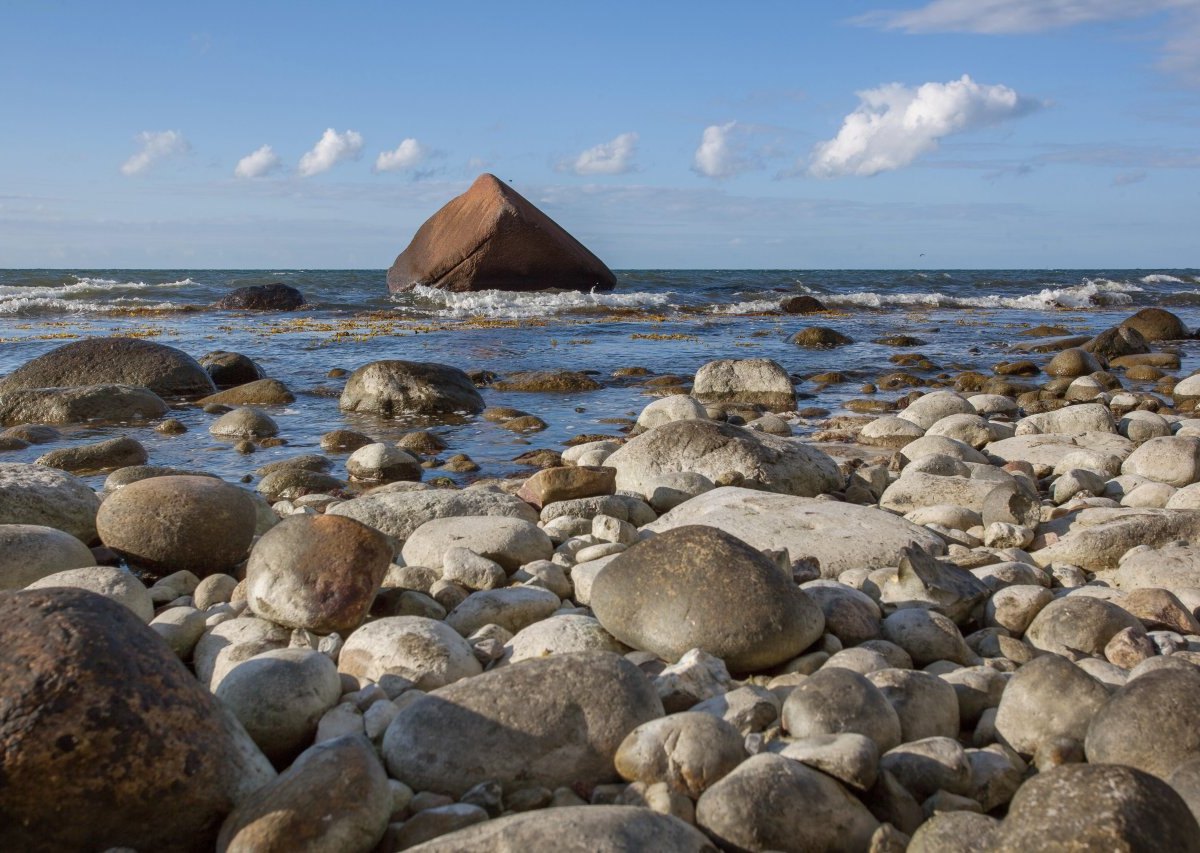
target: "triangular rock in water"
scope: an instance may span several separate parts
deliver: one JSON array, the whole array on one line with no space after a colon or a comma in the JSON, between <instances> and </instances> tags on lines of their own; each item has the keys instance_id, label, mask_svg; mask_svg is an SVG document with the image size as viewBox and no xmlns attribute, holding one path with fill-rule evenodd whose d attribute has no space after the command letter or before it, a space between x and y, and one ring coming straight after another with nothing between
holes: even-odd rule
<instances>
[{"instance_id":1,"label":"triangular rock in water","mask_svg":"<svg viewBox=\"0 0 1200 853\"><path fill-rule=\"evenodd\" d=\"M407 248L397 258L386 276L390 292L410 291L419 284L459 293L491 289L526 291L552 288L580 290L611 290L615 285L615 276L601 260L514 189L491 174L482 174L465 193L450 201L422 225Z\"/></svg>"},{"instance_id":2,"label":"triangular rock in water","mask_svg":"<svg viewBox=\"0 0 1200 853\"><path fill-rule=\"evenodd\" d=\"M938 560L919 548L907 547L903 549L895 579L884 584L881 592L884 603L896 606L924 606L942 613L957 623L964 621L978 603L987 598L989 591L985 584L969 572L953 564Z\"/></svg>"}]
</instances>

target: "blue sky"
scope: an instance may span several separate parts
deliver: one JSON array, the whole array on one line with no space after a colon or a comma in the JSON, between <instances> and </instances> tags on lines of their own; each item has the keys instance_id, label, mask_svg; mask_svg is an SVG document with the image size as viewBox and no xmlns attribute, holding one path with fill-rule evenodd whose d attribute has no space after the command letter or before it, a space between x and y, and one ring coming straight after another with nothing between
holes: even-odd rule
<instances>
[{"instance_id":1,"label":"blue sky","mask_svg":"<svg viewBox=\"0 0 1200 853\"><path fill-rule=\"evenodd\" d=\"M492 171L519 189L616 268L1200 267L1200 0L937 0L933 2L571 3L98 3L9 1L0 16L0 267L384 268L422 222L482 171Z\"/></svg>"}]
</instances>

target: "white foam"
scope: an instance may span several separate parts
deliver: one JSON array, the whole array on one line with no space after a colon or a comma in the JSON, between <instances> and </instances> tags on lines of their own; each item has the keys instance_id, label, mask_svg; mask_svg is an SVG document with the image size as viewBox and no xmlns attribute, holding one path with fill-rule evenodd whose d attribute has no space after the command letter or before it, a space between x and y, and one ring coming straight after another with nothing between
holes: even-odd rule
<instances>
[{"instance_id":1,"label":"white foam","mask_svg":"<svg viewBox=\"0 0 1200 853\"><path fill-rule=\"evenodd\" d=\"M1058 308L1079 309L1130 304L1133 300L1129 293L1142 292L1143 288L1128 282L1120 282L1104 279L1085 279L1083 284L1065 287L1047 287L1038 292L1019 296L1006 296L991 294L974 297L957 297L938 292L892 293L861 292L846 294L828 294L823 297L826 304L879 308L887 306L900 306L934 308L1000 308L1031 310L1049 310Z\"/></svg>"},{"instance_id":2,"label":"white foam","mask_svg":"<svg viewBox=\"0 0 1200 853\"><path fill-rule=\"evenodd\" d=\"M490 290L467 293L454 293L418 284L411 293L421 301L435 305L432 313L436 316L451 318L479 317L502 319L525 319L587 310L672 307L670 301L671 293L632 292L628 293L607 293L571 291L557 292L517 292ZM397 294L392 300L404 302L408 297ZM399 310L412 310L409 306L401 305Z\"/></svg>"},{"instance_id":3,"label":"white foam","mask_svg":"<svg viewBox=\"0 0 1200 853\"><path fill-rule=\"evenodd\" d=\"M168 309L175 307L172 303L154 301L135 294L186 287L195 283L190 278L166 283L151 283L76 276L74 283L51 286L0 286L0 314L99 312L114 308L137 307ZM103 302L95 301L97 297L103 298Z\"/></svg>"},{"instance_id":4,"label":"white foam","mask_svg":"<svg viewBox=\"0 0 1200 853\"><path fill-rule=\"evenodd\" d=\"M713 305L710 310L712 314L749 314L776 311L780 306L780 299L762 299L745 301L724 305Z\"/></svg>"},{"instance_id":5,"label":"white foam","mask_svg":"<svg viewBox=\"0 0 1200 853\"><path fill-rule=\"evenodd\" d=\"M1140 281L1147 284L1164 283L1186 283L1184 279L1165 274L1151 274L1141 278Z\"/></svg>"}]
</instances>

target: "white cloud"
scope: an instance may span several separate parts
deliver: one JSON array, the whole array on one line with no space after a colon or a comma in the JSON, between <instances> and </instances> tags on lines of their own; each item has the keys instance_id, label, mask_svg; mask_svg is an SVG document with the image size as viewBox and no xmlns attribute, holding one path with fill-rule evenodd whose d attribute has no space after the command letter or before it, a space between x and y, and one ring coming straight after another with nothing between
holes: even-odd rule
<instances>
[{"instance_id":1,"label":"white cloud","mask_svg":"<svg viewBox=\"0 0 1200 853\"><path fill-rule=\"evenodd\" d=\"M143 131L134 138L142 148L127 160L119 169L125 176L133 176L145 172L155 163L173 155L185 153L190 150L190 145L179 131L170 130L158 132Z\"/></svg>"},{"instance_id":2,"label":"white cloud","mask_svg":"<svg viewBox=\"0 0 1200 853\"><path fill-rule=\"evenodd\" d=\"M405 138L397 148L391 151L381 152L376 159L375 170L381 172L411 169L423 162L429 157L430 153L429 149L414 138Z\"/></svg>"},{"instance_id":3,"label":"white cloud","mask_svg":"<svg viewBox=\"0 0 1200 853\"><path fill-rule=\"evenodd\" d=\"M701 141L694 155L692 169L701 175L715 179L728 178L751 169L756 165L746 154L740 137L745 128L734 121L719 125L711 125L703 131Z\"/></svg>"},{"instance_id":4,"label":"white cloud","mask_svg":"<svg viewBox=\"0 0 1200 853\"><path fill-rule=\"evenodd\" d=\"M238 178L249 179L262 177L281 166L280 158L270 145L263 145L252 153L240 159L233 174Z\"/></svg>"},{"instance_id":5,"label":"white cloud","mask_svg":"<svg viewBox=\"0 0 1200 853\"><path fill-rule=\"evenodd\" d=\"M850 175L868 176L909 165L922 155L936 150L940 139L949 135L988 126L1033 110L1039 105L1004 85L980 85L965 74L960 80L943 83L927 83L915 88L895 83L859 92L860 105L845 118L837 137L815 146L808 172L819 177Z\"/></svg>"},{"instance_id":6,"label":"white cloud","mask_svg":"<svg viewBox=\"0 0 1200 853\"><path fill-rule=\"evenodd\" d=\"M636 152L636 144L639 138L637 132L628 132L619 135L611 141L597 145L584 151L573 161L564 162L559 165L559 171L572 171L580 175L612 175L628 173L634 170L633 158Z\"/></svg>"},{"instance_id":7,"label":"white cloud","mask_svg":"<svg viewBox=\"0 0 1200 853\"><path fill-rule=\"evenodd\" d=\"M899 11L874 11L853 20L858 23L902 30L911 33L950 32L966 32L988 34L1007 34L1032 33L1093 22L1139 17L1166 10L1198 7L1198 0L934 0L918 9Z\"/></svg>"},{"instance_id":8,"label":"white cloud","mask_svg":"<svg viewBox=\"0 0 1200 853\"><path fill-rule=\"evenodd\" d=\"M309 177L327 171L340 161L348 159L359 159L363 145L363 137L352 129L339 134L332 128L328 128L314 147L301 157L298 168L299 174L303 177Z\"/></svg>"}]
</instances>

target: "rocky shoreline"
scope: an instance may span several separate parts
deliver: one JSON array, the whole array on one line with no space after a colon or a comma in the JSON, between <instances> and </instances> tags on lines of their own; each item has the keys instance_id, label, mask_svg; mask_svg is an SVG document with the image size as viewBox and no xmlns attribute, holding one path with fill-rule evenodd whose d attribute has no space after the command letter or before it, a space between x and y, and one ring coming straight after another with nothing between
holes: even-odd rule
<instances>
[{"instance_id":1,"label":"rocky shoreline","mask_svg":"<svg viewBox=\"0 0 1200 853\"><path fill-rule=\"evenodd\" d=\"M4 849L263 850L782 850L963 851L1057 849L1200 850L1200 488L1200 377L1180 377L1171 343L1190 334L1170 312L1149 308L1092 338L1034 329L990 375L966 371L934 382L903 370L905 359L864 387L857 415L831 417L811 440L799 440L795 378L770 359L714 360L689 377L668 377L623 435L581 436L565 448L530 452L535 474L456 486L436 472L472 469L431 427L387 444L350 429L327 433L318 452L272 462L237 484L196 469L154 467L144 446L126 435L57 449L30 464L0 462L0 843ZM165 435L183 429L171 407L202 406L211 431L248 452L286 439L273 411L294 399L284 377L266 377L246 354L218 352L200 358L140 339L91 339L56 348L0 380L0 451L44 443L68 424L152 422ZM537 413L487 406L488 389L583 392L599 383L584 373L468 374L450 365L384 360L341 376L340 410L376 417L483 418L535 435ZM817 325L796 333L795 344L835 349L846 335ZM99 494L75 475L110 471Z\"/></svg>"}]
</instances>

